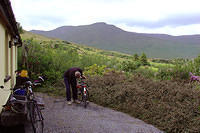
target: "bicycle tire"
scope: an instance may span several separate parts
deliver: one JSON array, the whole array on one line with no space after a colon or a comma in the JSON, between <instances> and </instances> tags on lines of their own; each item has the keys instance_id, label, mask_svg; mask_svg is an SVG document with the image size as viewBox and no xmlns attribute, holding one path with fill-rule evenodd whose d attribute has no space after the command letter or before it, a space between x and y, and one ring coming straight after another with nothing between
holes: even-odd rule
<instances>
[{"instance_id":1,"label":"bicycle tire","mask_svg":"<svg viewBox=\"0 0 200 133\"><path fill-rule=\"evenodd\" d=\"M85 96L82 92L82 99L85 109L87 107L88 103L87 101L89 100L89 93L87 89L86 90L86 94Z\"/></svg>"},{"instance_id":2,"label":"bicycle tire","mask_svg":"<svg viewBox=\"0 0 200 133\"><path fill-rule=\"evenodd\" d=\"M86 96L84 94L83 99L84 106L86 109L87 105L86 100Z\"/></svg>"},{"instance_id":3,"label":"bicycle tire","mask_svg":"<svg viewBox=\"0 0 200 133\"><path fill-rule=\"evenodd\" d=\"M86 89L87 97L88 102L89 100L89 93L88 89Z\"/></svg>"},{"instance_id":4,"label":"bicycle tire","mask_svg":"<svg viewBox=\"0 0 200 133\"><path fill-rule=\"evenodd\" d=\"M33 133L43 133L44 124L43 121L43 117L41 111L38 106L36 102L32 102L32 105L30 107L30 118L33 131Z\"/></svg>"}]
</instances>

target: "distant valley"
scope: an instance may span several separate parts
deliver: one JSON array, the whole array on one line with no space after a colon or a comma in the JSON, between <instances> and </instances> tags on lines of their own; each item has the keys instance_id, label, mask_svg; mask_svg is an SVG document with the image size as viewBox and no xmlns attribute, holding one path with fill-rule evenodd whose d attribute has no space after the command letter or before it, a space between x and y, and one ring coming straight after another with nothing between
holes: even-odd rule
<instances>
[{"instance_id":1,"label":"distant valley","mask_svg":"<svg viewBox=\"0 0 200 133\"><path fill-rule=\"evenodd\" d=\"M136 53L141 54L143 51L148 57L155 58L192 58L198 56L200 53L200 35L173 36L164 34L149 34L130 32L125 31L113 25L108 24L101 22L103 23L97 23L89 25L75 26L63 26L50 31L31 30L30 32L43 35L49 37L59 38L60 39L75 43L91 46L102 49L121 52L123 53L132 54Z\"/></svg>"}]
</instances>

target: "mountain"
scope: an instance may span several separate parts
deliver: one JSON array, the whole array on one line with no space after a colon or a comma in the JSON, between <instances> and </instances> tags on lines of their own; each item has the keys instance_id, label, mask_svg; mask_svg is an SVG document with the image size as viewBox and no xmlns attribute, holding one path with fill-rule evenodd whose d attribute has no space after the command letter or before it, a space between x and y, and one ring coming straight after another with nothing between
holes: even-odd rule
<instances>
[{"instance_id":1,"label":"mountain","mask_svg":"<svg viewBox=\"0 0 200 133\"><path fill-rule=\"evenodd\" d=\"M52 37L57 38L71 42L92 46L103 49L108 50L117 51L125 53L132 54L136 53L141 54L142 52L146 53L148 57L167 58L174 58L178 57L189 58L196 57L200 52L200 35L177 36L173 36L164 34L149 34L130 32L125 31L113 25L108 24L101 22L103 23L97 23L89 25L75 26L64 26L57 28L53 30L47 31L31 30L30 32L43 35L48 37Z\"/></svg>"}]
</instances>

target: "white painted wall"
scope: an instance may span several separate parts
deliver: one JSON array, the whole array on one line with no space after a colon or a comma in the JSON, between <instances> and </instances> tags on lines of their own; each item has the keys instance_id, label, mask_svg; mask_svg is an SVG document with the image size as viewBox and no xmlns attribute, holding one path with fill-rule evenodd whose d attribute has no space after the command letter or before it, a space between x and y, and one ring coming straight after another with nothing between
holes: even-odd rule
<instances>
[{"instance_id":1,"label":"white painted wall","mask_svg":"<svg viewBox=\"0 0 200 133\"><path fill-rule=\"evenodd\" d=\"M15 70L17 70L17 56L17 48L16 46L12 46L12 48L9 48L9 44L8 44L11 39L10 35L8 33L6 38L6 29L2 24L0 21L0 86L4 86L4 88L2 89L0 89L0 114L2 110L2 106L5 105L9 97L11 92L10 88L13 88L15 84L16 80L15 75ZM9 82L4 83L4 78L5 78L7 74L11 76L11 80L7 81ZM7 51L7 57L6 54L6 49ZM7 62L8 64L5 63ZM7 44L5 43L7 42ZM6 40L7 38L7 41Z\"/></svg>"}]
</instances>

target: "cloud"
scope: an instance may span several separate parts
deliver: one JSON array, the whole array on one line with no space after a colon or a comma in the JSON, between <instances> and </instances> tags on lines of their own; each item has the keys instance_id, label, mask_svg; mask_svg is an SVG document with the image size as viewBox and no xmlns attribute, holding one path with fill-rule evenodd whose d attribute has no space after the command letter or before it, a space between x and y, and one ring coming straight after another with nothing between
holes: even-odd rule
<instances>
[{"instance_id":1,"label":"cloud","mask_svg":"<svg viewBox=\"0 0 200 133\"><path fill-rule=\"evenodd\" d=\"M180 35L191 35L200 34L199 30L200 28L200 24L196 24L184 26L180 26L174 27L173 28L168 26L153 28L144 27L138 26L128 26L125 24L117 24L116 26L127 31L134 32L142 33L146 33L163 34L168 34L177 36Z\"/></svg>"},{"instance_id":2,"label":"cloud","mask_svg":"<svg viewBox=\"0 0 200 133\"><path fill-rule=\"evenodd\" d=\"M188 14L186 15L182 14L180 15L170 16L156 21L140 20L127 20L125 19L121 20L117 20L113 22L120 24L121 23L128 25L126 26L136 26L149 28L153 28L166 27L166 26L171 27L185 26L189 25L200 24L200 14Z\"/></svg>"},{"instance_id":3,"label":"cloud","mask_svg":"<svg viewBox=\"0 0 200 133\"><path fill-rule=\"evenodd\" d=\"M109 23L115 25L125 25L122 27L129 27L132 29L142 29L147 32L150 31L146 29L159 29L168 27L167 29L171 28L173 29L177 27L193 27L200 23L200 7L199 9L200 1L198 0L10 0L13 7L16 18L22 25L24 29L29 30L34 29L47 30L51 30L56 28L60 26L69 25L82 25L91 24L97 22L104 22ZM185 34L189 31L185 30L184 32ZM182 28L187 29L189 28Z\"/></svg>"},{"instance_id":4,"label":"cloud","mask_svg":"<svg viewBox=\"0 0 200 133\"><path fill-rule=\"evenodd\" d=\"M68 20L65 19L60 17L52 16L44 16L40 15L42 16L31 16L30 19L26 20L29 21L24 23L28 23L30 26L27 27L31 27L33 29L38 29L45 28L41 26L45 26L47 30L48 29L54 29L60 26L63 26L63 23ZM36 18L38 19L35 19Z\"/></svg>"}]
</instances>

